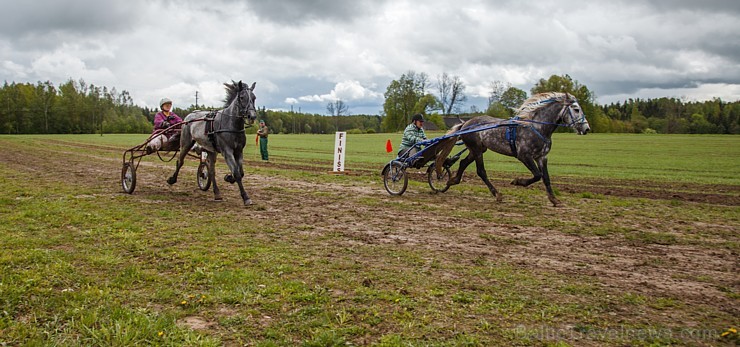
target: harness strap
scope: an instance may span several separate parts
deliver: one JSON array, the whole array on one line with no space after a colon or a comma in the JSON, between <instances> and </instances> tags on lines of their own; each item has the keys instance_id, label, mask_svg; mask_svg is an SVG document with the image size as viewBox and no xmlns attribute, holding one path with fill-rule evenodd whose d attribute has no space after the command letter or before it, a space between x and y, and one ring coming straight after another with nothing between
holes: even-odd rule
<instances>
[{"instance_id":1,"label":"harness strap","mask_svg":"<svg viewBox=\"0 0 740 347\"><path fill-rule=\"evenodd\" d=\"M541 140L547 144L551 144L551 140L546 138L534 127L528 126L523 126L530 129L531 129Z\"/></svg>"},{"instance_id":2,"label":"harness strap","mask_svg":"<svg viewBox=\"0 0 740 347\"><path fill-rule=\"evenodd\" d=\"M505 137L509 144L511 150L515 158L518 156L517 145L516 147L517 129L518 128L517 124L508 124L505 134ZM509 120L511 121L515 121L519 119L519 117L514 117Z\"/></svg>"},{"instance_id":3,"label":"harness strap","mask_svg":"<svg viewBox=\"0 0 740 347\"><path fill-rule=\"evenodd\" d=\"M206 122L205 131L209 141L217 152L220 152L218 148L215 136L216 131L214 129L214 122L217 111L212 111L207 114L205 118L204 118Z\"/></svg>"}]
</instances>

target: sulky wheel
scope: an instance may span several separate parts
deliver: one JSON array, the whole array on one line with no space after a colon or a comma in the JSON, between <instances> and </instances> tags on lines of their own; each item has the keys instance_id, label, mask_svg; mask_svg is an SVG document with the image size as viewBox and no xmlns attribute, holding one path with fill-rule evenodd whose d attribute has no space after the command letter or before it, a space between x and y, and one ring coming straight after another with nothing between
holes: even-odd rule
<instances>
[{"instance_id":1,"label":"sulky wheel","mask_svg":"<svg viewBox=\"0 0 740 347\"><path fill-rule=\"evenodd\" d=\"M121 178L122 188L125 193L131 194L134 192L136 185L136 177L135 168L132 163L124 163L121 174Z\"/></svg>"},{"instance_id":2,"label":"sulky wheel","mask_svg":"<svg viewBox=\"0 0 740 347\"><path fill-rule=\"evenodd\" d=\"M443 169L442 174L438 175L435 169L435 164L433 163L427 168L427 176L429 185L435 193L439 193L447 191L449 187L447 183L451 176L451 173L448 167L444 166Z\"/></svg>"},{"instance_id":3,"label":"sulky wheel","mask_svg":"<svg viewBox=\"0 0 740 347\"><path fill-rule=\"evenodd\" d=\"M407 187L408 181L408 177L402 164L394 161L390 163L388 169L385 171L383 179L384 179L384 185L389 194L394 195L402 195L405 191Z\"/></svg>"},{"instance_id":4,"label":"sulky wheel","mask_svg":"<svg viewBox=\"0 0 740 347\"><path fill-rule=\"evenodd\" d=\"M208 164L205 162L201 162L198 168L197 173L197 183L199 188L203 191L207 191L211 185L211 181L208 172Z\"/></svg>"}]
</instances>

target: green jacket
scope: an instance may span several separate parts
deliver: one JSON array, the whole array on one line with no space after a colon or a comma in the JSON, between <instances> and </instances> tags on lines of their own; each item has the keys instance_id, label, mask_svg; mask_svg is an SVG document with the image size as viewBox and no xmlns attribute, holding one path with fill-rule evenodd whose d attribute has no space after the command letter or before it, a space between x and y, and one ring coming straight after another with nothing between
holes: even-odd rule
<instances>
[{"instance_id":1,"label":"green jacket","mask_svg":"<svg viewBox=\"0 0 740 347\"><path fill-rule=\"evenodd\" d=\"M401 143L400 150L408 149L417 143L427 139L424 130L421 128L417 128L414 123L410 123L405 129L403 133L403 137Z\"/></svg>"}]
</instances>

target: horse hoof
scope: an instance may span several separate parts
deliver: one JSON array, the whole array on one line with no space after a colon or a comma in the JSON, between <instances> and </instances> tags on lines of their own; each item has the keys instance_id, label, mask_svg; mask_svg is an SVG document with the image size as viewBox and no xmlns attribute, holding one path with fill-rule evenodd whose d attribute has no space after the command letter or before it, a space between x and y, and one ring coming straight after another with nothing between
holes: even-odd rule
<instances>
[{"instance_id":1,"label":"horse hoof","mask_svg":"<svg viewBox=\"0 0 740 347\"><path fill-rule=\"evenodd\" d=\"M222 196L215 196L214 199L216 201L223 201L223 200Z\"/></svg>"},{"instance_id":2,"label":"horse hoof","mask_svg":"<svg viewBox=\"0 0 740 347\"><path fill-rule=\"evenodd\" d=\"M514 179L511 183L511 185L524 186L526 186L526 180L524 179L516 178L518 179Z\"/></svg>"},{"instance_id":3,"label":"horse hoof","mask_svg":"<svg viewBox=\"0 0 740 347\"><path fill-rule=\"evenodd\" d=\"M171 177L167 179L167 183L170 185L172 185L176 183L177 182L177 178L173 177Z\"/></svg>"},{"instance_id":4,"label":"horse hoof","mask_svg":"<svg viewBox=\"0 0 740 347\"><path fill-rule=\"evenodd\" d=\"M246 199L248 200L244 200L244 205L247 206L252 205L255 203L250 199Z\"/></svg>"},{"instance_id":5,"label":"horse hoof","mask_svg":"<svg viewBox=\"0 0 740 347\"><path fill-rule=\"evenodd\" d=\"M553 205L553 207L561 207L564 205L556 198L553 197L549 198L550 201Z\"/></svg>"},{"instance_id":6,"label":"horse hoof","mask_svg":"<svg viewBox=\"0 0 740 347\"><path fill-rule=\"evenodd\" d=\"M500 203L501 202L503 202L503 196L500 194L499 193L496 197L496 201Z\"/></svg>"},{"instance_id":7,"label":"horse hoof","mask_svg":"<svg viewBox=\"0 0 740 347\"><path fill-rule=\"evenodd\" d=\"M236 182L236 181L231 174L228 174L224 176L224 180L227 182L232 184Z\"/></svg>"}]
</instances>

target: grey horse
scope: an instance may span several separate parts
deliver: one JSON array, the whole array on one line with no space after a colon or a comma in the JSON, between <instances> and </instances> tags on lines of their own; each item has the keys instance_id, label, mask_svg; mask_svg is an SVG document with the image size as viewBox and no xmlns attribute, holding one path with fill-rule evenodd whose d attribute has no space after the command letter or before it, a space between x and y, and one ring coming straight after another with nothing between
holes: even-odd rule
<instances>
[{"instance_id":1,"label":"grey horse","mask_svg":"<svg viewBox=\"0 0 740 347\"><path fill-rule=\"evenodd\" d=\"M253 92L256 82L250 87L240 81L236 82L225 83L227 94L225 101L225 108L214 112L210 111L195 111L185 117L180 140L180 151L175 172L166 182L171 185L177 182L178 174L190 149L197 143L199 150L207 153L208 174L213 186L215 200L223 200L215 179L215 166L217 152L222 154L230 170L230 174L225 175L225 181L238 184L244 204L249 206L253 203L243 186L242 179L244 175L243 166L243 149L246 144L245 125L252 125L257 117L255 106L256 97Z\"/></svg>"},{"instance_id":2,"label":"grey horse","mask_svg":"<svg viewBox=\"0 0 740 347\"><path fill-rule=\"evenodd\" d=\"M552 190L547 167L547 155L551 148L551 135L560 126L573 127L579 135L585 135L591 129L575 97L566 93L551 92L536 94L524 102L517 112L518 116L508 120L485 116L475 117L452 128L447 134L479 128L484 130L451 137L440 142L435 166L440 169L459 137L470 152L461 162L456 175L448 180L447 186L459 184L463 174L468 165L475 161L478 175L488 187L489 191L501 202L501 195L488 179L483 160L483 153L488 149L501 154L515 157L525 165L534 176L530 178L518 178L511 182L515 185L528 186L542 179L550 201L555 206L561 205Z\"/></svg>"}]
</instances>

